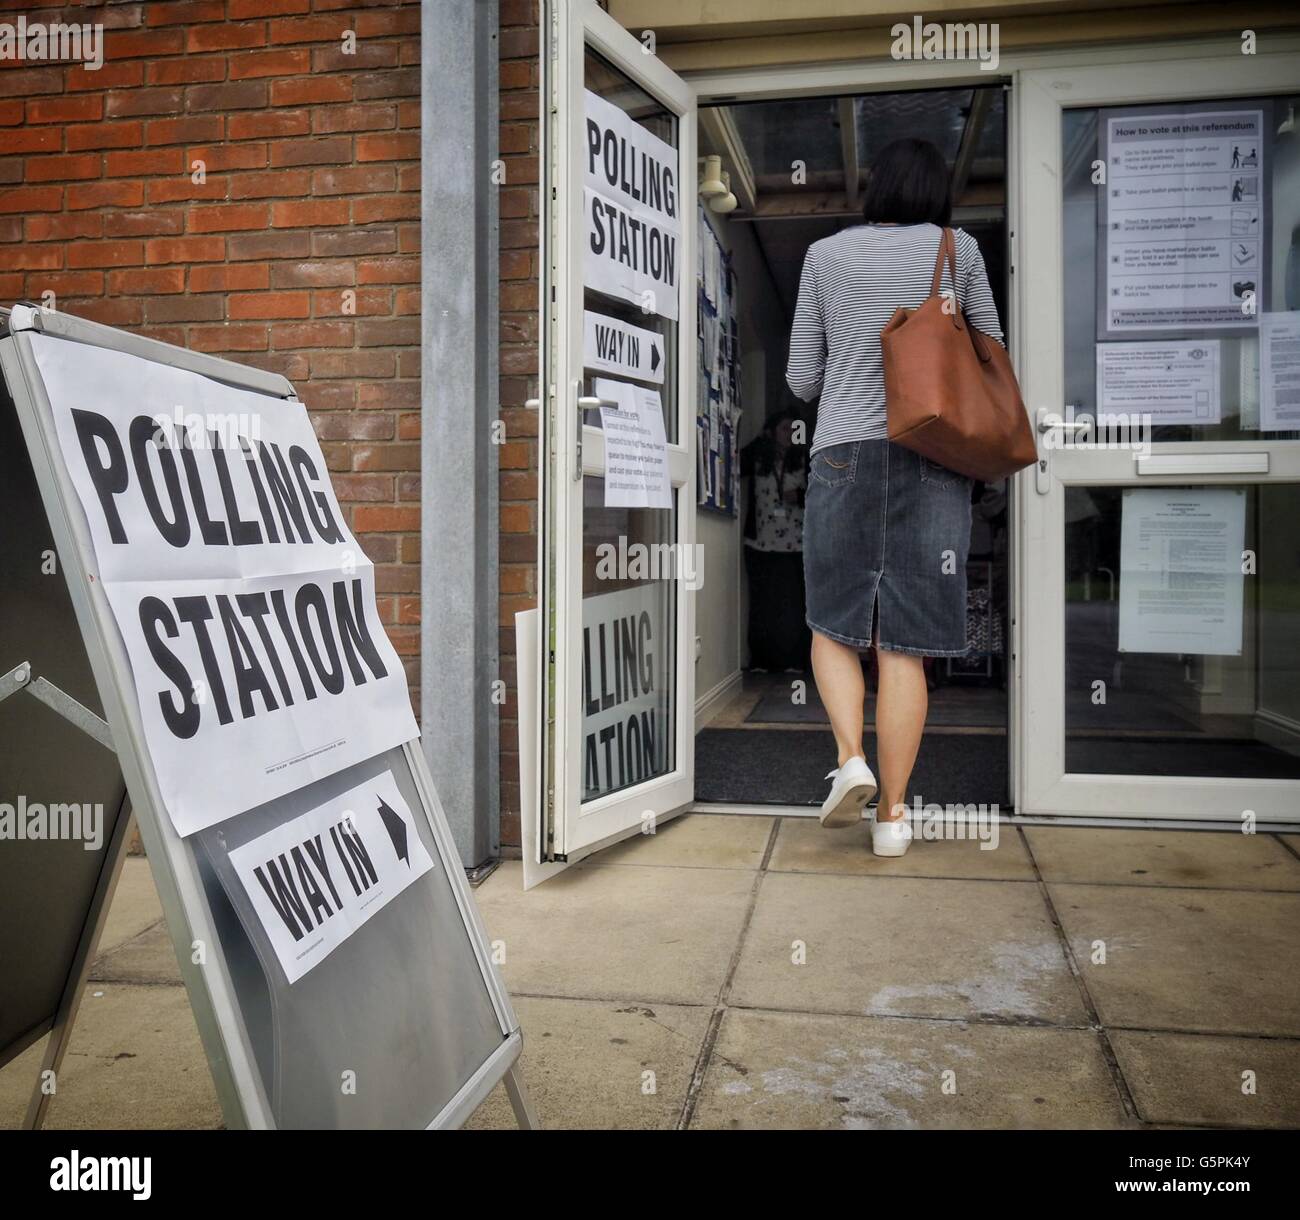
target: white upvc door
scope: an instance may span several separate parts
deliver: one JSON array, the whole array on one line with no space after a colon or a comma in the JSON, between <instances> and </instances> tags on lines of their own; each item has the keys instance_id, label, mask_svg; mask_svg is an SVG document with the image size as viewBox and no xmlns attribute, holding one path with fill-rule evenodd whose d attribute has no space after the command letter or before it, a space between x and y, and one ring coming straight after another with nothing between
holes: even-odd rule
<instances>
[{"instance_id":1,"label":"white upvc door","mask_svg":"<svg viewBox=\"0 0 1300 1220\"><path fill-rule=\"evenodd\" d=\"M696 282L695 106L692 90L643 44L589 0L553 0L544 10L546 119L543 190L542 442L541 741L536 862L573 860L682 810L693 798L695 456ZM611 506L601 402L612 404L610 381L636 386L643 425L652 406L645 391L659 394L672 508ZM593 326L606 337L601 353L622 367L593 367ZM602 265L592 263L592 235L597 232ZM612 353L606 341L614 333L624 336Z\"/></svg>"},{"instance_id":2,"label":"white upvc door","mask_svg":"<svg viewBox=\"0 0 1300 1220\"><path fill-rule=\"evenodd\" d=\"M1019 759L1017 808L1024 813L1150 819L1296 821L1300 813L1300 427L1294 405L1297 347L1280 345L1272 326L1300 318L1300 133L1292 132L1300 87L1296 53L1243 55L1233 46L1217 57L1023 71L1015 83L1019 214L1016 238L1022 389L1039 434L1040 462L1018 477ZM1153 426L1088 433L1077 425L1098 413L1149 413ZM1256 300L1231 319L1216 312L1223 292ZM1180 232L1166 221L1193 199L1206 205ZM1261 374L1261 343L1273 344ZM1176 131L1180 119L1204 138Z\"/></svg>"}]
</instances>

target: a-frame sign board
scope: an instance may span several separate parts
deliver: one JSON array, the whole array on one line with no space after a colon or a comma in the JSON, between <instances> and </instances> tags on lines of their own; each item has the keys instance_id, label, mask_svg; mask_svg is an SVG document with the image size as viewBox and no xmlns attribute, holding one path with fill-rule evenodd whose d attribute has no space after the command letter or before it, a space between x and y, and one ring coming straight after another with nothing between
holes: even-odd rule
<instances>
[{"instance_id":1,"label":"a-frame sign board","mask_svg":"<svg viewBox=\"0 0 1300 1220\"><path fill-rule=\"evenodd\" d=\"M0 850L0 1065L50 1033L27 1124L38 1125L54 1083L135 815L228 1128L442 1128L459 1126L502 1079L521 1126L536 1126L517 1068L522 1036L468 886L408 713L393 692L405 679L374 611L373 572L344 523L304 408L285 378L24 304L0 311L1 560L7 577L0 593L0 813L9 823Z\"/></svg>"}]
</instances>

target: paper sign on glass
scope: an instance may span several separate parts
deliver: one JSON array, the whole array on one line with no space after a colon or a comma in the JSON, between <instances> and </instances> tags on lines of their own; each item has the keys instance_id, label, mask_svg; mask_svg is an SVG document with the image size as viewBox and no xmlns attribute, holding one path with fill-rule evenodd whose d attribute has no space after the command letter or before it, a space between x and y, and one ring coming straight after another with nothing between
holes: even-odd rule
<instances>
[{"instance_id":1,"label":"paper sign on glass","mask_svg":"<svg viewBox=\"0 0 1300 1220\"><path fill-rule=\"evenodd\" d=\"M584 93L584 283L589 287L670 319L677 319L682 250L677 150L600 95L588 90Z\"/></svg>"},{"instance_id":2,"label":"paper sign on glass","mask_svg":"<svg viewBox=\"0 0 1300 1220\"><path fill-rule=\"evenodd\" d=\"M1205 655L1241 655L1243 635L1245 493L1238 488L1125 488L1122 496L1119 651Z\"/></svg>"},{"instance_id":3,"label":"paper sign on glass","mask_svg":"<svg viewBox=\"0 0 1300 1220\"><path fill-rule=\"evenodd\" d=\"M605 506L672 508L672 495L661 400L658 391L611 379L594 379L595 392L600 398L616 402L618 407L601 407L605 451Z\"/></svg>"},{"instance_id":4,"label":"paper sign on glass","mask_svg":"<svg viewBox=\"0 0 1300 1220\"><path fill-rule=\"evenodd\" d=\"M1114 342L1097 344L1097 398L1099 415L1121 415L1133 420L1148 416L1153 426L1179 424L1207 425L1221 422L1220 362L1220 340L1191 341Z\"/></svg>"}]
</instances>

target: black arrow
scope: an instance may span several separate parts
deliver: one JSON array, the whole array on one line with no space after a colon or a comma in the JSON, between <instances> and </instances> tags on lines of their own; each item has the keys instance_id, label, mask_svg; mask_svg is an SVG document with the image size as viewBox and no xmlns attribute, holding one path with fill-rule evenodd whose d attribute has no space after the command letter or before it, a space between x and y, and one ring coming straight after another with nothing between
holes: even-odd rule
<instances>
[{"instance_id":1,"label":"black arrow","mask_svg":"<svg viewBox=\"0 0 1300 1220\"><path fill-rule=\"evenodd\" d=\"M661 361L661 358L657 342L656 344L652 339L651 352L651 356L650 360L652 372L656 371Z\"/></svg>"},{"instance_id":2,"label":"black arrow","mask_svg":"<svg viewBox=\"0 0 1300 1220\"><path fill-rule=\"evenodd\" d=\"M397 813L380 797L378 811L393 844L396 856L403 861L410 867L410 862L407 841L407 828L404 819Z\"/></svg>"}]
</instances>

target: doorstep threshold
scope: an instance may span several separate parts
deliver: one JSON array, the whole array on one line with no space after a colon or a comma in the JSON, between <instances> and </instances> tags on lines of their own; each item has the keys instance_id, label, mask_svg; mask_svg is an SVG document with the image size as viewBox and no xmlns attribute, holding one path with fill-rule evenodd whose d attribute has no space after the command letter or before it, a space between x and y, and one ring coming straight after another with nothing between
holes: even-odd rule
<instances>
[{"instance_id":1,"label":"doorstep threshold","mask_svg":"<svg viewBox=\"0 0 1300 1220\"><path fill-rule=\"evenodd\" d=\"M1097 828L1223 831L1242 832L1239 819L1194 820L1131 815L1035 815L1004 811L999 814L1001 822L1011 825L1093 827ZM819 806L724 802L696 802L685 808L684 813L732 816L754 816L788 818L818 818ZM1259 823L1259 834L1287 834L1300 832L1300 822L1271 823Z\"/></svg>"}]
</instances>

